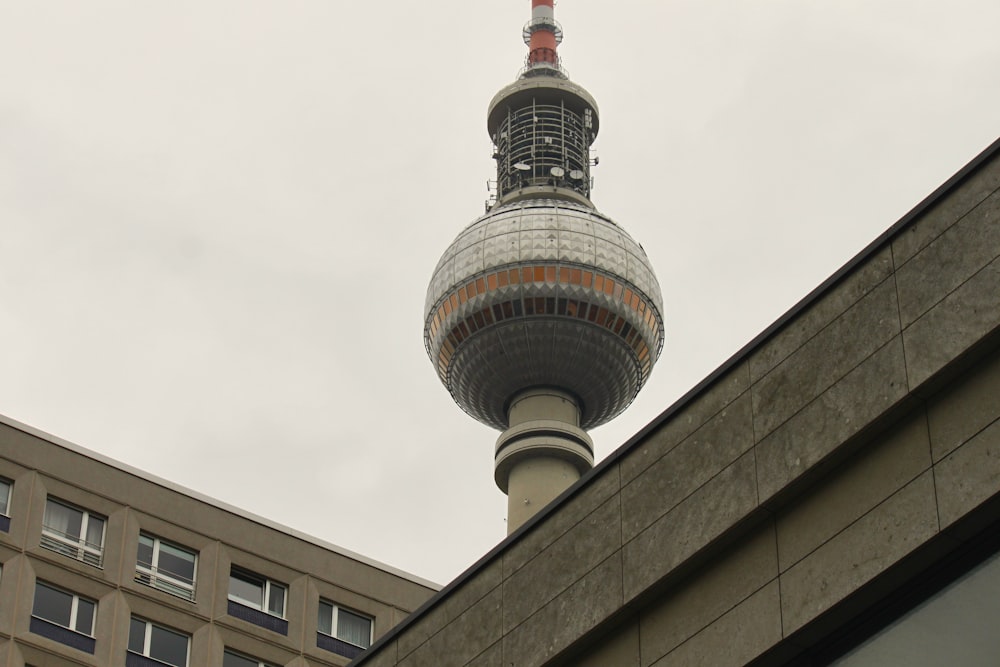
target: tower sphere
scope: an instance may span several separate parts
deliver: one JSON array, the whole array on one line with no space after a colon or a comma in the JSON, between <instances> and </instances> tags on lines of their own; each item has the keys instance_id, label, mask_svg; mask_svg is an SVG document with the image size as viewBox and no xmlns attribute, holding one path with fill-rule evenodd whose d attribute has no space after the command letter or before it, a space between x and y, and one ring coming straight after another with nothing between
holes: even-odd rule
<instances>
[{"instance_id":1,"label":"tower sphere","mask_svg":"<svg viewBox=\"0 0 1000 667\"><path fill-rule=\"evenodd\" d=\"M585 430L606 422L624 410L643 386L664 342L660 288L643 249L617 224L593 208L585 197L543 198L532 187L532 196L507 198L462 231L445 252L431 278L425 306L425 345L442 381L454 399L466 412L481 422L501 430L508 428L508 408L515 395L532 388L556 388L576 398L580 412L580 427ZM553 192L554 187L536 186Z\"/></svg>"}]
</instances>

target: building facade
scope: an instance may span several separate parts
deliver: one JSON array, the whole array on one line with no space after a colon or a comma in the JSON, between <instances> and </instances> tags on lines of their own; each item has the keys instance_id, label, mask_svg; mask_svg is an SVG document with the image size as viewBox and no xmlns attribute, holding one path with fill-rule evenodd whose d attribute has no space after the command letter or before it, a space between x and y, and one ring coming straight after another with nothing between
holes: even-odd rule
<instances>
[{"instance_id":1,"label":"building facade","mask_svg":"<svg viewBox=\"0 0 1000 667\"><path fill-rule=\"evenodd\" d=\"M995 626L1000 613L1000 146L999 140L756 339L351 664L360 667L711 667L808 665L929 667L944 664L996 666L1000 645Z\"/></svg>"},{"instance_id":2,"label":"building facade","mask_svg":"<svg viewBox=\"0 0 1000 667\"><path fill-rule=\"evenodd\" d=\"M433 584L204 497L0 417L0 664L4 667L94 666L163 667L344 666L437 590Z\"/></svg>"}]
</instances>

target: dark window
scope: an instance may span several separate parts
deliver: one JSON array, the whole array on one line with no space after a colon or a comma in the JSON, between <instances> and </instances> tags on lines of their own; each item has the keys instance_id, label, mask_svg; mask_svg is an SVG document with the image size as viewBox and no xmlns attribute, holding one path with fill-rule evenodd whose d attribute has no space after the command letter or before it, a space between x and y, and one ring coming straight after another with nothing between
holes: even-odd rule
<instances>
[{"instance_id":1,"label":"dark window","mask_svg":"<svg viewBox=\"0 0 1000 667\"><path fill-rule=\"evenodd\" d=\"M0 478L0 515L8 516L8 513L10 496L12 484L7 479Z\"/></svg>"},{"instance_id":2,"label":"dark window","mask_svg":"<svg viewBox=\"0 0 1000 667\"><path fill-rule=\"evenodd\" d=\"M910 667L936 667L940 665L985 666L996 665L1000 650L1000 635L996 631L996 619L1000 617L1000 553L997 553L915 607L884 629L833 663L834 667L866 667L870 665L906 665Z\"/></svg>"},{"instance_id":3,"label":"dark window","mask_svg":"<svg viewBox=\"0 0 1000 667\"><path fill-rule=\"evenodd\" d=\"M93 636L93 628L96 606L96 602L56 589L41 582L36 582L34 602L32 614L36 616L89 636Z\"/></svg>"},{"instance_id":4,"label":"dark window","mask_svg":"<svg viewBox=\"0 0 1000 667\"><path fill-rule=\"evenodd\" d=\"M9 515L9 508L12 485L10 481L0 478L0 531L6 532L9 531L10 522Z\"/></svg>"},{"instance_id":5,"label":"dark window","mask_svg":"<svg viewBox=\"0 0 1000 667\"><path fill-rule=\"evenodd\" d=\"M96 613L96 602L53 587L39 581L35 584L35 589L30 630L34 633L90 653L94 653L94 625Z\"/></svg>"},{"instance_id":6,"label":"dark window","mask_svg":"<svg viewBox=\"0 0 1000 667\"><path fill-rule=\"evenodd\" d=\"M321 648L334 652L349 658L353 658L371 646L373 627L373 619L365 615L345 609L331 602L321 600L319 604L317 645Z\"/></svg>"},{"instance_id":7,"label":"dark window","mask_svg":"<svg viewBox=\"0 0 1000 667\"><path fill-rule=\"evenodd\" d=\"M229 592L229 599L239 603L268 613L283 618L284 614L286 589L284 585L271 581L263 577L242 570L232 569L230 577Z\"/></svg>"},{"instance_id":8,"label":"dark window","mask_svg":"<svg viewBox=\"0 0 1000 667\"><path fill-rule=\"evenodd\" d=\"M183 634L132 616L127 651L177 667L186 667L188 662L189 637Z\"/></svg>"}]
</instances>

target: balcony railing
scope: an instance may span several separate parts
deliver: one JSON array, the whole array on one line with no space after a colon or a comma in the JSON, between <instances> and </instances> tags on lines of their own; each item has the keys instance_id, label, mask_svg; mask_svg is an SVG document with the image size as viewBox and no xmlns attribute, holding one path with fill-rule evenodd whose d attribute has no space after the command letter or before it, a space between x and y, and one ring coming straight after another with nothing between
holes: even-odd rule
<instances>
[{"instance_id":1,"label":"balcony railing","mask_svg":"<svg viewBox=\"0 0 1000 667\"><path fill-rule=\"evenodd\" d=\"M189 601L195 601L195 581L180 575L162 571L148 563L138 562L136 568L135 581Z\"/></svg>"},{"instance_id":2,"label":"balcony railing","mask_svg":"<svg viewBox=\"0 0 1000 667\"><path fill-rule=\"evenodd\" d=\"M103 568L103 548L101 544L95 544L77 536L68 534L48 526L43 526L40 543L42 547L80 561L98 568Z\"/></svg>"}]
</instances>

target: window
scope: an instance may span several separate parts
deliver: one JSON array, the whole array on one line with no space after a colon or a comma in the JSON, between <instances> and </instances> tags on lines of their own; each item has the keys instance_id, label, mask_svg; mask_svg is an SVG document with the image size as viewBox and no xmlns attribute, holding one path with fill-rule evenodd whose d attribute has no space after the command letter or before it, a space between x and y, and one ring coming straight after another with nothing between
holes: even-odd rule
<instances>
[{"instance_id":1,"label":"window","mask_svg":"<svg viewBox=\"0 0 1000 667\"><path fill-rule=\"evenodd\" d=\"M8 516L8 512L11 488L11 482L3 478L0 478L0 515Z\"/></svg>"},{"instance_id":2,"label":"window","mask_svg":"<svg viewBox=\"0 0 1000 667\"><path fill-rule=\"evenodd\" d=\"M350 658L355 657L371 646L373 623L373 618L342 608L335 604L321 599L319 604L317 645L321 648L332 651Z\"/></svg>"},{"instance_id":3,"label":"window","mask_svg":"<svg viewBox=\"0 0 1000 667\"><path fill-rule=\"evenodd\" d=\"M195 593L196 554L183 548L146 534L140 534L138 546L135 580L141 583L164 591L190 601L194 601Z\"/></svg>"},{"instance_id":4,"label":"window","mask_svg":"<svg viewBox=\"0 0 1000 667\"><path fill-rule=\"evenodd\" d=\"M223 667L273 667L269 664L264 662L235 652L227 648L224 653Z\"/></svg>"},{"instance_id":5,"label":"window","mask_svg":"<svg viewBox=\"0 0 1000 667\"><path fill-rule=\"evenodd\" d=\"M141 667L157 665L155 662L133 658L132 656L149 658L176 667L186 667L188 663L189 636L132 616L130 623L128 646L127 667Z\"/></svg>"},{"instance_id":6,"label":"window","mask_svg":"<svg viewBox=\"0 0 1000 667\"><path fill-rule=\"evenodd\" d=\"M0 478L0 530L5 532L9 531L9 507L12 483L4 478Z\"/></svg>"},{"instance_id":7,"label":"window","mask_svg":"<svg viewBox=\"0 0 1000 667\"><path fill-rule=\"evenodd\" d=\"M44 514L41 546L100 568L103 563L103 546L105 519L87 511L76 508L48 498Z\"/></svg>"},{"instance_id":8,"label":"window","mask_svg":"<svg viewBox=\"0 0 1000 667\"><path fill-rule=\"evenodd\" d=\"M1000 638L996 631L996 620L1000 615L1000 553L997 552L932 594L843 656L831 663L835 667L862 667L874 665L906 665L910 667L933 667L941 665L995 665L1000 647ZM966 561L956 558L949 565L939 567L933 575L921 577L922 581L908 586L908 595L898 597L901 604L910 606L913 599L921 593L921 586L941 585L940 579L955 574L954 570L968 566ZM870 623L860 627L870 630ZM962 556L970 558L967 550Z\"/></svg>"},{"instance_id":9,"label":"window","mask_svg":"<svg viewBox=\"0 0 1000 667\"><path fill-rule=\"evenodd\" d=\"M228 613L232 616L287 636L288 624L284 618L286 590L284 585L260 576L234 567L231 569L228 598Z\"/></svg>"},{"instance_id":10,"label":"window","mask_svg":"<svg viewBox=\"0 0 1000 667\"><path fill-rule=\"evenodd\" d=\"M231 570L229 589L229 599L243 605L257 609L280 618L284 617L285 598L286 590L285 586L251 573L235 569Z\"/></svg>"},{"instance_id":11,"label":"window","mask_svg":"<svg viewBox=\"0 0 1000 667\"><path fill-rule=\"evenodd\" d=\"M96 614L96 602L58 589L39 581L35 585L34 599L30 629L32 632L90 653L94 653L94 625Z\"/></svg>"}]
</instances>

